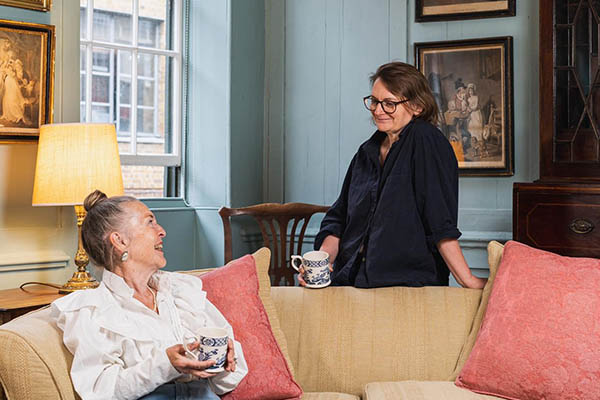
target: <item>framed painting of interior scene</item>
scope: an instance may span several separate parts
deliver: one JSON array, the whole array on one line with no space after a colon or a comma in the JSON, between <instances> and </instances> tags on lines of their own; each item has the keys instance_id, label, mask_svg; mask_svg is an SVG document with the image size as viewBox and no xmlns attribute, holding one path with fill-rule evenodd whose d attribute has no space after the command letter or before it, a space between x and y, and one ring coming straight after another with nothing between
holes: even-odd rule
<instances>
[{"instance_id":1,"label":"framed painting of interior scene","mask_svg":"<svg viewBox=\"0 0 600 400\"><path fill-rule=\"evenodd\" d=\"M34 140L38 138L40 125L52 122L54 67L54 47L55 37L54 26L4 20L0 20L0 141L29 140Z\"/></svg>"},{"instance_id":2,"label":"framed painting of interior scene","mask_svg":"<svg viewBox=\"0 0 600 400\"><path fill-rule=\"evenodd\" d=\"M441 21L482 18L507 17L516 15L516 0L416 0L415 19L418 22Z\"/></svg>"},{"instance_id":3,"label":"framed painting of interior scene","mask_svg":"<svg viewBox=\"0 0 600 400\"><path fill-rule=\"evenodd\" d=\"M0 5L17 7L35 10L40 11L50 11L51 5L51 0L0 0Z\"/></svg>"},{"instance_id":4,"label":"framed painting of interior scene","mask_svg":"<svg viewBox=\"0 0 600 400\"><path fill-rule=\"evenodd\" d=\"M512 37L498 37L494 38L439 42L415 43L415 58L417 67L428 80L439 109L438 126L451 144L457 158L461 175L484 176L499 176L514 175L513 104Z\"/></svg>"}]
</instances>

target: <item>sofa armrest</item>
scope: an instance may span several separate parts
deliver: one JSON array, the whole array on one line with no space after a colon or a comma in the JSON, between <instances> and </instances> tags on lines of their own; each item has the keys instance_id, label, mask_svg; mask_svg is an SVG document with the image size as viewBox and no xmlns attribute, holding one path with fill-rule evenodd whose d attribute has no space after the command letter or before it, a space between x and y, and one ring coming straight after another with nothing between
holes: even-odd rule
<instances>
[{"instance_id":1,"label":"sofa armrest","mask_svg":"<svg viewBox=\"0 0 600 400\"><path fill-rule=\"evenodd\" d=\"M72 361L72 356L62 343L62 333L50 318L50 308L46 307L20 317L0 326L0 348L4 350L0 352L0 380L5 390L6 400L34 400L41 399L74 400L79 397L75 394L70 378L69 373Z\"/></svg>"}]
</instances>

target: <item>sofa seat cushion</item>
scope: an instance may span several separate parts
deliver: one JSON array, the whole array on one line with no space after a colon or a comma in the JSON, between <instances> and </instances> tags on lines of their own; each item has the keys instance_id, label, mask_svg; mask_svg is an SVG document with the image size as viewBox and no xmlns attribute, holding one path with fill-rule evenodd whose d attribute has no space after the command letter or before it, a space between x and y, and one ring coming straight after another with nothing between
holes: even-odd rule
<instances>
[{"instance_id":1,"label":"sofa seat cushion","mask_svg":"<svg viewBox=\"0 0 600 400\"><path fill-rule=\"evenodd\" d=\"M443 381L401 381L397 382L380 382L370 383L365 386L365 391L363 396L363 400L471 400L500 399L497 397L479 394L455 386L453 382Z\"/></svg>"},{"instance_id":2,"label":"sofa seat cushion","mask_svg":"<svg viewBox=\"0 0 600 400\"><path fill-rule=\"evenodd\" d=\"M327 392L321 392L319 393L315 392L310 393L304 393L301 399L304 400L360 400L360 397L354 395L341 393Z\"/></svg>"}]
</instances>

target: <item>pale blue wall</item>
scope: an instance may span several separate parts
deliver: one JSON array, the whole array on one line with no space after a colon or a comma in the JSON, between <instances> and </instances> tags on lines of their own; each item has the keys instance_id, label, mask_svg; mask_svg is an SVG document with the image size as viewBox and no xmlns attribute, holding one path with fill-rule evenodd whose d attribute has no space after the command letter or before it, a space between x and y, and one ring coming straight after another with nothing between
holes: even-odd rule
<instances>
[{"instance_id":1,"label":"pale blue wall","mask_svg":"<svg viewBox=\"0 0 600 400\"><path fill-rule=\"evenodd\" d=\"M509 18L415 24L414 19L414 0L303 0L299 1L265 0L194 1L189 2L190 23L189 92L186 168L186 201L148 202L168 232L166 250L170 268L220 265L223 259L222 227L217 211L221 205L240 206L266 201L300 201L329 204L336 199L348 163L357 147L374 130L360 100L369 91L368 77L379 64L396 59L413 63L413 42L447 40L512 35L514 39L515 176L507 178L460 178L460 227L464 234L462 244L473 267L485 267L485 243L491 239L507 239L511 231L512 185L513 181L529 181L537 177L538 61L538 1L518 1L516 17ZM78 74L78 57L71 57L58 69L56 86L55 114L63 121L77 119L78 107L63 107L64 99L77 98L78 90L61 77ZM50 14L0 6L0 17L52 24ZM57 21L61 34L76 38L78 21L73 16L73 25ZM244 253L248 248L238 236L236 254ZM57 64L67 59L57 47ZM58 11L58 1L53 8L53 15Z\"/></svg>"},{"instance_id":2,"label":"pale blue wall","mask_svg":"<svg viewBox=\"0 0 600 400\"><path fill-rule=\"evenodd\" d=\"M186 200L195 213L196 221L193 233L178 227L174 229L176 237L185 240L173 244L177 252L187 254L186 265L205 266L221 265L223 261L223 234L221 220L217 212L221 206L238 206L262 202L262 150L264 99L264 0L229 0L225 1L190 1L189 56L189 82L188 125L186 167ZM240 227L234 226L236 254L250 251L242 241L237 239ZM190 237L194 238L193 249L188 248Z\"/></svg>"},{"instance_id":3,"label":"pale blue wall","mask_svg":"<svg viewBox=\"0 0 600 400\"><path fill-rule=\"evenodd\" d=\"M369 114L362 105L362 97L370 93L368 78L380 64L393 60L413 63L413 42L452 40L501 36L514 36L515 175L511 177L460 178L459 228L464 232L461 243L472 268L485 270L486 266L485 247L489 240L506 240L512 236L512 182L527 181L537 177L538 61L538 1L517 1L517 17L449 22L414 23L414 0L311 0L295 1L266 0L266 87L268 91L265 126L265 201L299 201L313 203L330 204L336 199L348 165L359 144L368 138L374 130Z\"/></svg>"}]
</instances>

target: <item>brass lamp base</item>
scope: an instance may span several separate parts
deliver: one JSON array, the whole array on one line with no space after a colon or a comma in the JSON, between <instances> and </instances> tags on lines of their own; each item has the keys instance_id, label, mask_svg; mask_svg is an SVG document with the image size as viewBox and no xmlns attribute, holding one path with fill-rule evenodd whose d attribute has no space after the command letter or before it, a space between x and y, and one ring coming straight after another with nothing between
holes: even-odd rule
<instances>
[{"instance_id":1,"label":"brass lamp base","mask_svg":"<svg viewBox=\"0 0 600 400\"><path fill-rule=\"evenodd\" d=\"M94 279L88 272L84 270L83 272L78 271L74 273L70 280L63 285L59 290L59 294L68 294L78 290L89 289L95 288L99 286L99 282Z\"/></svg>"},{"instance_id":2,"label":"brass lamp base","mask_svg":"<svg viewBox=\"0 0 600 400\"><path fill-rule=\"evenodd\" d=\"M99 287L99 282L95 279L87 272L86 267L88 265L89 259L83 248L81 238L81 227L86 214L84 207L80 205L74 205L77 218L78 236L78 249L74 259L74 261L78 268L69 281L64 284L59 290L59 294L68 294L78 290L91 289Z\"/></svg>"}]
</instances>

